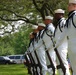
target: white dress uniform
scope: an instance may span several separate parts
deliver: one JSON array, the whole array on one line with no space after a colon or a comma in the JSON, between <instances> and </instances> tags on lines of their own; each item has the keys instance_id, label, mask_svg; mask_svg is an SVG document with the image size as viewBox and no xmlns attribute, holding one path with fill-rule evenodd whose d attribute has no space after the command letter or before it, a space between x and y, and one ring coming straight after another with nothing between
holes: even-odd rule
<instances>
[{"instance_id":1,"label":"white dress uniform","mask_svg":"<svg viewBox=\"0 0 76 75\"><path fill-rule=\"evenodd\" d=\"M64 38L64 36L65 38L67 34L69 38L68 43L68 50L69 58L71 62L71 64L73 71L73 75L76 75L76 34L75 36L76 30L76 11L74 11L70 13L69 17L66 22L67 27L65 29L59 40L57 41L56 46L57 47L61 44ZM74 23L74 24L73 25L73 23Z\"/></svg>"},{"instance_id":2,"label":"white dress uniform","mask_svg":"<svg viewBox=\"0 0 76 75\"><path fill-rule=\"evenodd\" d=\"M35 44L33 43L35 43L35 39L33 38L30 42L29 48L28 48L30 51L33 57L36 64L38 63L34 52L34 48ZM32 29L37 29L39 27L35 25L34 26L33 24ZM32 31L30 34L33 33Z\"/></svg>"},{"instance_id":3,"label":"white dress uniform","mask_svg":"<svg viewBox=\"0 0 76 75\"><path fill-rule=\"evenodd\" d=\"M75 26L76 24L76 11L75 11L71 13L75 13L71 19L70 17L68 24L69 24L68 27L68 32L69 42L68 40L69 48L69 54L68 52L69 55L69 59L70 57L71 64L74 74L75 75L76 75L76 34L75 36L76 31L76 27L74 27L73 23L74 21ZM72 23L72 19L73 17L73 22Z\"/></svg>"},{"instance_id":4,"label":"white dress uniform","mask_svg":"<svg viewBox=\"0 0 76 75\"><path fill-rule=\"evenodd\" d=\"M37 53L38 57L42 67L42 74L45 75L46 75L47 69L46 61L45 52L44 46L42 42L42 41L41 37L38 41L35 41L35 49Z\"/></svg>"},{"instance_id":5,"label":"white dress uniform","mask_svg":"<svg viewBox=\"0 0 76 75\"><path fill-rule=\"evenodd\" d=\"M52 23L50 23L50 25L49 23L46 31L44 31L43 38L42 38L45 44L46 48L47 49L49 53L53 63L56 69L56 56L55 52L53 48L53 44L51 40L51 37L48 35L53 35L54 33L55 28L54 27ZM48 74L51 75L53 74L52 68L49 68L48 70ZM50 62L46 54L47 60L47 65L50 65ZM52 49L49 48L52 46Z\"/></svg>"},{"instance_id":6,"label":"white dress uniform","mask_svg":"<svg viewBox=\"0 0 76 75\"><path fill-rule=\"evenodd\" d=\"M32 41L30 41L29 46L27 50L27 54L28 53L27 55L28 55L29 59L29 60L32 64L31 59L29 55L28 54L30 54L30 52L32 56L35 62L36 64L37 61L35 59L37 58L34 59L34 55L35 57L32 44ZM32 73L33 75L33 67L30 68Z\"/></svg>"},{"instance_id":7,"label":"white dress uniform","mask_svg":"<svg viewBox=\"0 0 76 75\"><path fill-rule=\"evenodd\" d=\"M68 63L67 58L68 47L68 43L67 36L63 39L63 41L59 46L57 49L60 56L66 69L66 75L70 75ZM61 18L58 22L58 23L55 33L55 39L56 41L60 39L60 37L64 30L65 22L66 22L65 18ZM59 75L63 75L63 71L62 73L61 69L59 69ZM59 64L58 58L57 60L57 64Z\"/></svg>"},{"instance_id":8,"label":"white dress uniform","mask_svg":"<svg viewBox=\"0 0 76 75\"><path fill-rule=\"evenodd\" d=\"M37 64L37 60L34 52L33 43L34 42L33 40L30 44L29 48L28 48L32 55L36 64Z\"/></svg>"}]
</instances>

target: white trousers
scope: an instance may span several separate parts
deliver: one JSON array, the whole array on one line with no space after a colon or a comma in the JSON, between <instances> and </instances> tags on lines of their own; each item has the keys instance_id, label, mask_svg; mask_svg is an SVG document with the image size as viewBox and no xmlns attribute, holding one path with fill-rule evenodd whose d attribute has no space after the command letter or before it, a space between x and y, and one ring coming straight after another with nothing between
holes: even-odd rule
<instances>
[{"instance_id":1,"label":"white trousers","mask_svg":"<svg viewBox=\"0 0 76 75\"><path fill-rule=\"evenodd\" d=\"M76 49L72 49L71 51L70 48L68 52L71 65L73 71L73 75L76 75Z\"/></svg>"},{"instance_id":2,"label":"white trousers","mask_svg":"<svg viewBox=\"0 0 76 75\"><path fill-rule=\"evenodd\" d=\"M56 69L56 55L54 50L50 50L48 51L53 63ZM52 68L49 68L48 71L48 75L53 75L53 71ZM50 65L51 64L48 58L47 53L46 55L47 65Z\"/></svg>"},{"instance_id":3,"label":"white trousers","mask_svg":"<svg viewBox=\"0 0 76 75\"><path fill-rule=\"evenodd\" d=\"M43 49L39 49L37 50L36 51L38 55L39 59L39 60L41 64L42 68L42 74L45 75L46 75L47 70L46 59L45 54L45 50Z\"/></svg>"},{"instance_id":4,"label":"white trousers","mask_svg":"<svg viewBox=\"0 0 76 75\"><path fill-rule=\"evenodd\" d=\"M67 54L68 50L66 49L58 49L59 54L61 58L66 69L66 75L70 75L68 62L67 59ZM63 75L63 73L61 69L58 70L59 74L59 75ZM59 61L57 57L57 64L59 64Z\"/></svg>"}]
</instances>

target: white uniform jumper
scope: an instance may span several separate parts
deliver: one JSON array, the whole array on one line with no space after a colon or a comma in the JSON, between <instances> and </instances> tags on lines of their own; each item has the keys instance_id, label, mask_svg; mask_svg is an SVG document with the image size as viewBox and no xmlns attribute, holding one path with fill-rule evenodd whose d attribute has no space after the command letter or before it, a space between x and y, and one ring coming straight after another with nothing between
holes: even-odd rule
<instances>
[{"instance_id":1,"label":"white uniform jumper","mask_svg":"<svg viewBox=\"0 0 76 75\"><path fill-rule=\"evenodd\" d=\"M55 55L55 52L53 48L53 43L52 44L51 37L50 36L52 36L54 34L54 30L56 29L54 28L53 24L51 23L48 25L48 27L46 28L46 30L43 31L44 33L43 33L43 36L42 38L45 44L44 46L46 46L46 49L47 49L52 60L53 63L56 69L56 55ZM49 75L52 75L53 74L52 68L50 68L48 70ZM46 54L46 57L47 59L46 60L47 60L47 65L50 65L50 62ZM52 49L51 49L51 46L52 46ZM49 35L51 35L49 36Z\"/></svg>"},{"instance_id":2,"label":"white uniform jumper","mask_svg":"<svg viewBox=\"0 0 76 75\"><path fill-rule=\"evenodd\" d=\"M67 27L65 29L59 40L57 41L56 46L57 47L61 44L65 36L68 35L69 38L68 43L68 50L69 58L71 62L71 64L73 71L73 75L76 75L76 34L75 36L76 30L76 11L72 11L69 15L69 16L66 22Z\"/></svg>"},{"instance_id":3,"label":"white uniform jumper","mask_svg":"<svg viewBox=\"0 0 76 75\"><path fill-rule=\"evenodd\" d=\"M68 35L69 39L68 43L69 47L69 54L68 52L71 63L72 68L74 73L72 74L75 75L76 75L76 11L74 11L68 16L71 17L69 16L74 15L70 18L69 17L68 25ZM73 14L73 13L74 13L75 14Z\"/></svg>"},{"instance_id":4,"label":"white uniform jumper","mask_svg":"<svg viewBox=\"0 0 76 75\"><path fill-rule=\"evenodd\" d=\"M67 59L68 45L67 35L63 40L61 44L59 45L57 49L60 56L66 69L66 75L70 75L68 63ZM65 22L66 22L65 18L62 18L58 21L57 25L58 24L56 29L55 32L55 39L56 41L60 39L60 37L64 30ZM59 75L63 75L63 71L62 73L61 69L59 69ZM59 63L58 58L57 60L57 66Z\"/></svg>"},{"instance_id":5,"label":"white uniform jumper","mask_svg":"<svg viewBox=\"0 0 76 75\"><path fill-rule=\"evenodd\" d=\"M31 40L33 41L31 41L28 49L32 56L35 62L35 64L38 64L38 62L34 52L35 48L34 50L34 39ZM40 68L37 68L38 74L40 72L39 69Z\"/></svg>"},{"instance_id":6,"label":"white uniform jumper","mask_svg":"<svg viewBox=\"0 0 76 75\"><path fill-rule=\"evenodd\" d=\"M47 69L46 61L45 52L44 46L42 42L42 41L41 37L39 40L39 37L37 37L38 41L35 41L34 46L35 44L35 49L37 53L38 57L42 67L42 74L45 75L46 75ZM39 33L38 32L38 34L39 34Z\"/></svg>"}]
</instances>

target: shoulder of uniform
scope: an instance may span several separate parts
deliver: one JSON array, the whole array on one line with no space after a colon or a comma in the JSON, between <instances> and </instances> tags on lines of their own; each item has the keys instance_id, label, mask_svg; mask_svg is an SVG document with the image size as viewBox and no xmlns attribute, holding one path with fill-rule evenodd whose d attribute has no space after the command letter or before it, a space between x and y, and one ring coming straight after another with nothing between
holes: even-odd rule
<instances>
[{"instance_id":1,"label":"shoulder of uniform","mask_svg":"<svg viewBox=\"0 0 76 75\"><path fill-rule=\"evenodd\" d=\"M76 18L76 12L73 16L73 18Z\"/></svg>"},{"instance_id":2,"label":"shoulder of uniform","mask_svg":"<svg viewBox=\"0 0 76 75\"><path fill-rule=\"evenodd\" d=\"M76 13L73 15L76 16Z\"/></svg>"},{"instance_id":3,"label":"shoulder of uniform","mask_svg":"<svg viewBox=\"0 0 76 75\"><path fill-rule=\"evenodd\" d=\"M76 14L76 11L72 12Z\"/></svg>"},{"instance_id":4,"label":"shoulder of uniform","mask_svg":"<svg viewBox=\"0 0 76 75\"><path fill-rule=\"evenodd\" d=\"M66 20L63 16L62 20Z\"/></svg>"},{"instance_id":5,"label":"shoulder of uniform","mask_svg":"<svg viewBox=\"0 0 76 75\"><path fill-rule=\"evenodd\" d=\"M61 23L60 21L60 26L63 27L65 25L66 21L65 17L64 19L63 17Z\"/></svg>"},{"instance_id":6,"label":"shoulder of uniform","mask_svg":"<svg viewBox=\"0 0 76 75\"><path fill-rule=\"evenodd\" d=\"M48 27L48 29L54 28L54 26L51 22Z\"/></svg>"},{"instance_id":7,"label":"shoulder of uniform","mask_svg":"<svg viewBox=\"0 0 76 75\"><path fill-rule=\"evenodd\" d=\"M73 17L73 21L75 25L76 23L76 12L74 16Z\"/></svg>"},{"instance_id":8,"label":"shoulder of uniform","mask_svg":"<svg viewBox=\"0 0 76 75\"><path fill-rule=\"evenodd\" d=\"M72 12L75 14L73 15L76 15L76 11Z\"/></svg>"}]
</instances>

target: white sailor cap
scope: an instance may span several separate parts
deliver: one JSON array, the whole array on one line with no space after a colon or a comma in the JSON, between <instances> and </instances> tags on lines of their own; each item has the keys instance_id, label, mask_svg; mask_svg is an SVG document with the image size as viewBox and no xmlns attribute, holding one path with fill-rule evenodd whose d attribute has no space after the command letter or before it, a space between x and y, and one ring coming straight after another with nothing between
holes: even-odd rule
<instances>
[{"instance_id":1,"label":"white sailor cap","mask_svg":"<svg viewBox=\"0 0 76 75\"><path fill-rule=\"evenodd\" d=\"M38 23L38 26L42 26L44 27L47 26L43 23Z\"/></svg>"},{"instance_id":2,"label":"white sailor cap","mask_svg":"<svg viewBox=\"0 0 76 75\"><path fill-rule=\"evenodd\" d=\"M36 25L32 25L32 29L37 29L39 27Z\"/></svg>"},{"instance_id":3,"label":"white sailor cap","mask_svg":"<svg viewBox=\"0 0 76 75\"><path fill-rule=\"evenodd\" d=\"M53 12L58 13L63 13L64 15L65 11L61 9L57 9Z\"/></svg>"},{"instance_id":4,"label":"white sailor cap","mask_svg":"<svg viewBox=\"0 0 76 75\"><path fill-rule=\"evenodd\" d=\"M69 0L69 3L72 3L76 4L76 0Z\"/></svg>"},{"instance_id":5,"label":"white sailor cap","mask_svg":"<svg viewBox=\"0 0 76 75\"><path fill-rule=\"evenodd\" d=\"M51 16L45 16L45 19L48 19L53 20L53 17Z\"/></svg>"}]
</instances>

